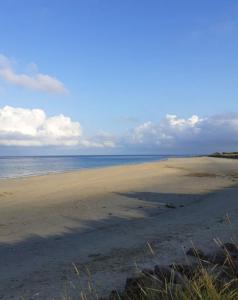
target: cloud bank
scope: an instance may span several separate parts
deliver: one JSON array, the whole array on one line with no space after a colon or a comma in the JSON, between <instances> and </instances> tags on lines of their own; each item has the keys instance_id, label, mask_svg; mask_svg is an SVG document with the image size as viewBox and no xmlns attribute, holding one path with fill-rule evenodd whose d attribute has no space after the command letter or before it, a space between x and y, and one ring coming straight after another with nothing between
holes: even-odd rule
<instances>
[{"instance_id":1,"label":"cloud bank","mask_svg":"<svg viewBox=\"0 0 238 300\"><path fill-rule=\"evenodd\" d=\"M33 75L23 74L18 74L13 70L12 63L8 58L2 55L0 55L0 75L4 80L10 84L14 85L33 90L35 90L53 93L63 94L67 93L67 91L62 82L61 82L57 79L46 74L43 74L35 72Z\"/></svg>"},{"instance_id":2,"label":"cloud bank","mask_svg":"<svg viewBox=\"0 0 238 300\"><path fill-rule=\"evenodd\" d=\"M70 118L62 114L50 117L47 117L46 113L41 109L31 109L19 108L8 106L6 106L0 109L0 145L5 146L22 146L26 147L43 146L57 146L87 148L110 148L115 147L114 141L110 135L100 133L91 138L87 138L83 137L82 130L80 123L72 121Z\"/></svg>"},{"instance_id":3,"label":"cloud bank","mask_svg":"<svg viewBox=\"0 0 238 300\"><path fill-rule=\"evenodd\" d=\"M78 121L73 121L68 117L62 114L48 117L42 109L29 109L6 106L0 109L0 145L3 146L35 147L40 146L45 147L49 146L66 147L69 149L102 149L103 152L110 148L111 153L199 153L204 153L214 151L238 151L238 114L230 114L216 115L202 118L196 115L186 119L173 115L168 115L163 119L157 123L149 121L141 124L123 135L119 136L106 133L102 131L89 138L83 135L81 126Z\"/></svg>"},{"instance_id":4,"label":"cloud bank","mask_svg":"<svg viewBox=\"0 0 238 300\"><path fill-rule=\"evenodd\" d=\"M185 140L191 138L200 131L200 126L203 121L204 120L195 115L187 119L179 118L175 115L168 114L165 119L158 123L146 122L138 126L132 131L131 136L131 143L136 144L155 145L164 147L167 146L171 146L177 143L183 139Z\"/></svg>"},{"instance_id":5,"label":"cloud bank","mask_svg":"<svg viewBox=\"0 0 238 300\"><path fill-rule=\"evenodd\" d=\"M164 119L157 123L150 122L146 122L133 129L127 137L125 142L129 147L140 148L150 150L154 149L155 151L159 150L163 152L169 151L172 152L194 153L212 151L238 150L238 114L230 114L216 115L204 118L200 118L196 114L187 119L181 118L175 115L167 115Z\"/></svg>"}]
</instances>

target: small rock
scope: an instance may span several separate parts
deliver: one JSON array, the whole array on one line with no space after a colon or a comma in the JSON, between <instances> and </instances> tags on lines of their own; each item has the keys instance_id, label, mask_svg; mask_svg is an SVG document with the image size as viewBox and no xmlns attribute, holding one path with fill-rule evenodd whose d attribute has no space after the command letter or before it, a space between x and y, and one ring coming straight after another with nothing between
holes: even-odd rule
<instances>
[{"instance_id":1,"label":"small rock","mask_svg":"<svg viewBox=\"0 0 238 300\"><path fill-rule=\"evenodd\" d=\"M90 257L95 258L100 256L102 254L100 253L91 253L93 254L89 254L88 257Z\"/></svg>"},{"instance_id":2,"label":"small rock","mask_svg":"<svg viewBox=\"0 0 238 300\"><path fill-rule=\"evenodd\" d=\"M125 290L128 290L138 288L138 286L139 286L143 283L144 279L144 276L139 276L141 277L133 277L127 278L125 288Z\"/></svg>"},{"instance_id":3,"label":"small rock","mask_svg":"<svg viewBox=\"0 0 238 300\"><path fill-rule=\"evenodd\" d=\"M217 274L216 275L217 280L221 281L222 282L230 283L233 278L234 280L234 274L233 270L230 270L232 269L228 267L223 265L224 266L221 266L217 267L215 271L216 271Z\"/></svg>"},{"instance_id":4,"label":"small rock","mask_svg":"<svg viewBox=\"0 0 238 300\"><path fill-rule=\"evenodd\" d=\"M154 270L150 269L143 269L142 272L145 276L150 276L154 275Z\"/></svg>"},{"instance_id":5,"label":"small rock","mask_svg":"<svg viewBox=\"0 0 238 300\"><path fill-rule=\"evenodd\" d=\"M154 269L154 273L157 278L163 281L169 281L173 275L173 270L170 269L172 268L165 266L160 266L156 265Z\"/></svg>"},{"instance_id":6,"label":"small rock","mask_svg":"<svg viewBox=\"0 0 238 300\"><path fill-rule=\"evenodd\" d=\"M185 253L189 256L191 256L196 257L202 259L206 259L206 256L202 250L193 248L191 248Z\"/></svg>"},{"instance_id":7,"label":"small rock","mask_svg":"<svg viewBox=\"0 0 238 300\"><path fill-rule=\"evenodd\" d=\"M198 264L185 265L183 264L173 264L175 265L171 265L171 269L172 268L189 279L191 279L196 273L198 269Z\"/></svg>"},{"instance_id":8,"label":"small rock","mask_svg":"<svg viewBox=\"0 0 238 300\"><path fill-rule=\"evenodd\" d=\"M224 243L222 246L223 249L226 250L231 253L235 253L238 254L238 249L236 245L232 243Z\"/></svg>"},{"instance_id":9,"label":"small rock","mask_svg":"<svg viewBox=\"0 0 238 300\"><path fill-rule=\"evenodd\" d=\"M121 296L118 291L114 290L110 293L109 300L121 300L122 299Z\"/></svg>"},{"instance_id":10,"label":"small rock","mask_svg":"<svg viewBox=\"0 0 238 300\"><path fill-rule=\"evenodd\" d=\"M172 204L168 203L164 205L166 206L164 207L175 209L177 207Z\"/></svg>"},{"instance_id":11,"label":"small rock","mask_svg":"<svg viewBox=\"0 0 238 300\"><path fill-rule=\"evenodd\" d=\"M212 254L210 254L206 256L206 260L213 264L220 265L224 265L226 262L228 258L226 254L225 255L224 251L217 251Z\"/></svg>"},{"instance_id":12,"label":"small rock","mask_svg":"<svg viewBox=\"0 0 238 300\"><path fill-rule=\"evenodd\" d=\"M155 275L158 279L160 281L163 283L169 282L178 283L180 284L184 282L184 280L182 276L175 269L168 266L160 266L156 265L154 269L154 273Z\"/></svg>"},{"instance_id":13,"label":"small rock","mask_svg":"<svg viewBox=\"0 0 238 300\"><path fill-rule=\"evenodd\" d=\"M134 300L141 299L142 292L142 288L144 290L153 288L157 288L157 290L160 286L160 284L158 280L157 280L152 276L145 276L143 275L141 276L129 278L127 279L123 295L125 296L125 300L126 299Z\"/></svg>"},{"instance_id":14,"label":"small rock","mask_svg":"<svg viewBox=\"0 0 238 300\"><path fill-rule=\"evenodd\" d=\"M171 271L172 271L170 267L158 266L157 264L154 269L154 273L157 277L158 278L163 280L167 279L166 280L171 278Z\"/></svg>"}]
</instances>

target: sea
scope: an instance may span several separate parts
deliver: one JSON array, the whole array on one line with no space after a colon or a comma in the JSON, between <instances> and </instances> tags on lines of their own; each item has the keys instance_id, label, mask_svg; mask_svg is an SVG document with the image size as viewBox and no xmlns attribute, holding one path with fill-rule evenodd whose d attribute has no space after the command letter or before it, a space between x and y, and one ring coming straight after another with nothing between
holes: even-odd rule
<instances>
[{"instance_id":1,"label":"sea","mask_svg":"<svg viewBox=\"0 0 238 300\"><path fill-rule=\"evenodd\" d=\"M157 161L165 160L171 157L182 157L177 155L88 155L80 155L76 156L16 156L0 156L0 179L13 178L29 176L43 175L51 173L57 173L66 172L85 169L96 168L121 165L134 164Z\"/></svg>"}]
</instances>

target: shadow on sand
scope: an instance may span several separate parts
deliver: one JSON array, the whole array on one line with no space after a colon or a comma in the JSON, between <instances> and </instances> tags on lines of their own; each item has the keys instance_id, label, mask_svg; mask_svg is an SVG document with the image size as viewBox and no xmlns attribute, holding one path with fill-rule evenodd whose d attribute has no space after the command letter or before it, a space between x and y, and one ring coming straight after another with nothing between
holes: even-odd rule
<instances>
[{"instance_id":1,"label":"shadow on sand","mask_svg":"<svg viewBox=\"0 0 238 300\"><path fill-rule=\"evenodd\" d=\"M0 291L15 285L13 278L28 278L26 280L36 280L32 287L40 282L31 275L38 272L42 282L47 279L50 273L55 268L60 268L69 265L73 262L78 262L83 263L91 259L92 255L105 254L114 249L124 249L132 247L136 245L146 243L146 241L160 233L162 229L158 224L160 217L162 225L164 220L173 220L174 216L179 214L186 219L187 214L191 212L191 206L197 203L210 200L214 202L214 194L219 194L223 195L225 199L229 199L229 194L238 187L234 187L207 194L169 194L150 192L115 193L120 196L141 201L141 207L129 208L139 210L144 214L140 219L136 218L120 217L116 216L116 212L104 219L93 221L87 221L79 219L72 219L79 224L81 228L69 228L65 227L65 233L46 237L42 237L37 235L33 235L24 240L13 243L0 243ZM164 208L164 203L172 203L177 209ZM179 226L174 229L174 235L178 232ZM55 276L56 282L58 275L53 271L52 276ZM197 225L202 224L203 219L197 221ZM145 203L154 204L147 208ZM164 232L172 229L168 228L164 228ZM14 291L9 290L9 293L14 295ZM39 270L45 270L43 275Z\"/></svg>"}]
</instances>

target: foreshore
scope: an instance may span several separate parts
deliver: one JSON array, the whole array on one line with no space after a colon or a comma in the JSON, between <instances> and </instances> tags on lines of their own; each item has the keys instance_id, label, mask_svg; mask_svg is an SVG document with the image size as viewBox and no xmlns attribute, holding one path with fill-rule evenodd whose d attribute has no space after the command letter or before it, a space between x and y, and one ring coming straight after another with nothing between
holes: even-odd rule
<instances>
[{"instance_id":1,"label":"foreshore","mask_svg":"<svg viewBox=\"0 0 238 300\"><path fill-rule=\"evenodd\" d=\"M238 160L207 157L180 158L157 162L111 167L12 179L0 180L0 299L18 299L22 297L26 299L59 299L65 293L76 296L80 289L80 285L84 288L89 277L85 270L90 270L90 277L97 287L99 294L105 294L113 288L120 288L124 283L126 277L136 271L135 264L140 267L150 266L157 262L166 264L184 259L184 252L192 243L205 250L214 238L229 240L236 234L238 227L237 213L238 209ZM80 277L75 275L75 265L80 270Z\"/></svg>"}]
</instances>

